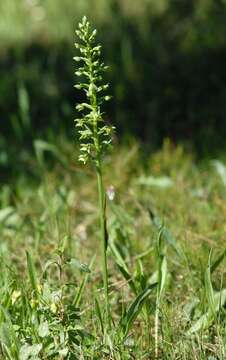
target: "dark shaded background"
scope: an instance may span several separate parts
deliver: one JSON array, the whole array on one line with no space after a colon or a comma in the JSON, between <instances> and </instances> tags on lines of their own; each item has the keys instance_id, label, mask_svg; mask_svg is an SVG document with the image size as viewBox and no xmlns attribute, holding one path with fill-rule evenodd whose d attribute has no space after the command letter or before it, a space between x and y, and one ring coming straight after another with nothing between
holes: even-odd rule
<instances>
[{"instance_id":1,"label":"dark shaded background","mask_svg":"<svg viewBox=\"0 0 226 360\"><path fill-rule=\"evenodd\" d=\"M7 162L8 150L17 152L18 148L31 146L34 139L64 132L70 137L74 136L72 130L75 113L75 104L80 99L73 86L76 80L74 75L75 65L72 59L76 52L73 46L75 39L74 30L82 15L86 13L98 30L98 37L103 47L104 61L112 67L107 76L110 83L113 100L106 110L110 120L117 126L119 135L123 138L129 134L135 135L144 141L148 148L153 149L161 145L164 138L169 137L174 141L189 144L201 155L212 154L225 149L226 122L226 0L220 0L100 0L66 1L54 0L11 0L0 4L0 25L2 46L0 52L0 101L1 121L0 148L0 164Z\"/></svg>"}]
</instances>

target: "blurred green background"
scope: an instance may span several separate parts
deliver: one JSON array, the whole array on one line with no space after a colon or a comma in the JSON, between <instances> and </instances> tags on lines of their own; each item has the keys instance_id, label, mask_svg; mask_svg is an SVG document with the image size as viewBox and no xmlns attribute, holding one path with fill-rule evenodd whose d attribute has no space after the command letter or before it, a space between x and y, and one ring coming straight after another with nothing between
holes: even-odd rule
<instances>
[{"instance_id":1,"label":"blurred green background","mask_svg":"<svg viewBox=\"0 0 226 360\"><path fill-rule=\"evenodd\" d=\"M9 153L14 156L23 148L32 144L34 139L42 137L55 137L63 132L74 138L73 121L75 114L75 106L79 95L73 87L76 80L74 75L75 65L72 59L76 52L73 45L75 41L74 31L80 18L86 14L98 30L99 40L103 46L104 61L112 67L107 76L110 83L113 99L107 110L109 120L116 125L122 139L130 135L140 138L149 149L154 149L161 145L164 138L169 137L174 141L189 144L200 154L214 153L224 148L226 131L226 0L4 0L0 0L0 104L1 118L0 147L0 165L7 164Z\"/></svg>"}]
</instances>

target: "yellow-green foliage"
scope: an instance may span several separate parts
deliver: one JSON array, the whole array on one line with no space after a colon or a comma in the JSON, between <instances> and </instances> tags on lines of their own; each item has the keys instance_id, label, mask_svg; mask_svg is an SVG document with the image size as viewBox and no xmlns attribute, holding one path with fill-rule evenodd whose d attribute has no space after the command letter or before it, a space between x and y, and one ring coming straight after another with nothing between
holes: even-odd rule
<instances>
[{"instance_id":1,"label":"yellow-green foliage","mask_svg":"<svg viewBox=\"0 0 226 360\"><path fill-rule=\"evenodd\" d=\"M122 334L111 333L113 359L119 359L141 358L147 353L154 358L154 338L157 343L158 355L162 354L163 358L187 360L211 356L221 359L225 357L224 311L219 305L225 302L225 262L224 258L225 244L226 189L223 180L214 163L198 164L179 146L175 146L167 141L162 150L154 154L146 154L145 159L138 144L134 142L127 146L118 146L104 159L107 170L104 180L108 187L114 186L115 197L113 201L108 201L109 261L111 312L117 325L124 307L130 310L121 321ZM33 344L47 332L48 338L57 337L60 330L54 321L61 323L63 314L73 311L69 304L77 298L82 311L75 323L82 328L76 334L80 342L83 331L94 332L96 339L89 339L92 348L98 358L104 358L103 351L107 351L106 360L109 356L108 347L104 350L99 347L102 337L100 322L101 305L101 291L100 262L96 182L90 167L78 166L75 162L74 144L59 138L56 144L46 145L41 164L30 157L29 163L35 172L37 181L30 183L34 178L19 176L14 187L5 185L1 191L0 232L2 240L0 245L2 274L0 281L1 305L7 306L13 325L25 326ZM149 301L137 318L134 309L134 293L143 290L142 296L149 296ZM147 290L143 287L154 283L158 277L162 281L159 290L157 322L153 319L156 297L156 288ZM26 267L26 250L32 254L33 263L28 277ZM9 319L0 311L0 321L5 331L10 328ZM129 330L130 342L122 349L119 341ZM24 299L31 301L33 316L37 316L37 323L31 322L29 304L23 304ZM65 335L74 325L73 320L65 318ZM19 347L23 346L24 333L15 331ZM54 292L62 290L60 302L53 303ZM52 162L52 169L46 164L44 155L48 152ZM32 280L36 277L36 293L29 284L29 275ZM84 342L82 347L77 349L79 355L88 353ZM43 341L43 355L48 353L47 341ZM63 353L63 343L57 342L57 349ZM155 321L158 325L158 336L154 337ZM137 309L141 308L141 297L137 297ZM91 273L86 265L92 260ZM77 289L71 285L68 289L66 284L77 284ZM0 332L0 341L6 341ZM154 217L151 222L149 210ZM38 310L44 315L39 318ZM42 277L41 267L46 275ZM40 346L33 349L40 352ZM12 273L7 273L7 265ZM23 347L23 351L33 350ZM33 331L38 331L34 338Z\"/></svg>"}]
</instances>

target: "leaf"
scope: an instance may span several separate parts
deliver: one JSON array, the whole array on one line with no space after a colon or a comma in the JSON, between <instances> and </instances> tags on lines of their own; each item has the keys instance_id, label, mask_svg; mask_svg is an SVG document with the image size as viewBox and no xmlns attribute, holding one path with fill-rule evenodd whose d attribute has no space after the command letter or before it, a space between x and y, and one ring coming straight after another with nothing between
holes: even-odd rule
<instances>
[{"instance_id":1,"label":"leaf","mask_svg":"<svg viewBox=\"0 0 226 360\"><path fill-rule=\"evenodd\" d=\"M188 320L191 320L193 313L195 309L200 302L200 301L197 297L193 297L192 300L185 304L185 307L184 305L183 310Z\"/></svg>"},{"instance_id":2,"label":"leaf","mask_svg":"<svg viewBox=\"0 0 226 360\"><path fill-rule=\"evenodd\" d=\"M16 210L14 207L10 206L5 208L4 208L0 210L0 225L3 225L9 227L14 227L20 223L20 218L16 212Z\"/></svg>"},{"instance_id":3,"label":"leaf","mask_svg":"<svg viewBox=\"0 0 226 360\"><path fill-rule=\"evenodd\" d=\"M63 357L66 357L68 353L69 349L68 351L68 348L64 348L64 349L59 350L59 355Z\"/></svg>"},{"instance_id":4,"label":"leaf","mask_svg":"<svg viewBox=\"0 0 226 360\"><path fill-rule=\"evenodd\" d=\"M221 179L223 184L226 186L226 169L225 165L220 161L218 160L214 160L213 159L212 164L214 167L217 173Z\"/></svg>"},{"instance_id":5,"label":"leaf","mask_svg":"<svg viewBox=\"0 0 226 360\"><path fill-rule=\"evenodd\" d=\"M42 167L44 164L44 154L45 152L49 152L57 158L62 164L66 166L66 161L65 159L59 151L56 146L40 139L38 139L34 141L34 147L36 156L39 163Z\"/></svg>"},{"instance_id":6,"label":"leaf","mask_svg":"<svg viewBox=\"0 0 226 360\"><path fill-rule=\"evenodd\" d=\"M145 176L141 176L137 181L138 184L141 185L158 187L163 189L166 188L172 187L174 184L172 180L172 179L167 176L157 177L150 176L146 177Z\"/></svg>"},{"instance_id":7,"label":"leaf","mask_svg":"<svg viewBox=\"0 0 226 360\"><path fill-rule=\"evenodd\" d=\"M125 262L114 241L111 241L110 243L110 247L112 254L113 255L115 260L118 265L124 268L126 272L129 272L128 268Z\"/></svg>"},{"instance_id":8,"label":"leaf","mask_svg":"<svg viewBox=\"0 0 226 360\"><path fill-rule=\"evenodd\" d=\"M6 322L2 322L1 324L0 331L0 335L1 343L2 343L8 348L10 348L11 344L11 338L9 328L7 323Z\"/></svg>"},{"instance_id":9,"label":"leaf","mask_svg":"<svg viewBox=\"0 0 226 360\"><path fill-rule=\"evenodd\" d=\"M110 248L116 262L116 264L119 270L125 279L128 283L132 291L136 294L137 294L136 287L128 268L124 260L118 250L113 241L111 241L110 244Z\"/></svg>"},{"instance_id":10,"label":"leaf","mask_svg":"<svg viewBox=\"0 0 226 360\"><path fill-rule=\"evenodd\" d=\"M215 263L211 264L210 269L211 273L213 273L220 264L226 257L226 250L213 262Z\"/></svg>"},{"instance_id":11,"label":"leaf","mask_svg":"<svg viewBox=\"0 0 226 360\"><path fill-rule=\"evenodd\" d=\"M70 267L74 267L78 269L82 272L89 273L91 273L91 271L88 265L84 263L82 263L78 260L74 258L70 259L67 263L67 265L72 266Z\"/></svg>"},{"instance_id":12,"label":"leaf","mask_svg":"<svg viewBox=\"0 0 226 360\"><path fill-rule=\"evenodd\" d=\"M211 276L211 258L212 252L211 250L209 255L208 262L208 266L205 272L204 279L205 288L206 294L208 301L209 307L212 312L212 315L215 316L216 314L214 300L214 293L212 285Z\"/></svg>"},{"instance_id":13,"label":"leaf","mask_svg":"<svg viewBox=\"0 0 226 360\"><path fill-rule=\"evenodd\" d=\"M14 208L10 206L0 210L0 223L4 223L13 213L14 215L15 210Z\"/></svg>"},{"instance_id":14,"label":"leaf","mask_svg":"<svg viewBox=\"0 0 226 360\"><path fill-rule=\"evenodd\" d=\"M158 281L159 297L161 297L165 284L167 275L167 263L166 256L161 256L160 265L159 263L159 268Z\"/></svg>"},{"instance_id":15,"label":"leaf","mask_svg":"<svg viewBox=\"0 0 226 360\"><path fill-rule=\"evenodd\" d=\"M176 239L175 238L165 225L164 225L162 220L156 216L150 208L148 208L149 215L152 222L155 227L158 231L161 231L161 235L165 242L169 244L174 250L177 254L179 256L183 258L184 258L183 252L177 243Z\"/></svg>"},{"instance_id":16,"label":"leaf","mask_svg":"<svg viewBox=\"0 0 226 360\"><path fill-rule=\"evenodd\" d=\"M122 226L126 224L128 225L132 225L134 220L133 219L121 206L117 205L113 202L110 202L110 206L112 211L116 217L117 220Z\"/></svg>"},{"instance_id":17,"label":"leaf","mask_svg":"<svg viewBox=\"0 0 226 360\"><path fill-rule=\"evenodd\" d=\"M52 259L50 260L49 260L45 263L42 274L43 278L47 279L45 278L47 278L47 273L50 267L54 267L53 266L57 268L57 271L58 269L60 273L61 269L60 265L57 261L56 259Z\"/></svg>"},{"instance_id":18,"label":"leaf","mask_svg":"<svg viewBox=\"0 0 226 360\"><path fill-rule=\"evenodd\" d=\"M134 294L137 294L137 292L135 284L133 279L132 278L132 277L126 269L126 268L118 264L116 264L121 273L125 279L128 283L129 287L130 287Z\"/></svg>"},{"instance_id":19,"label":"leaf","mask_svg":"<svg viewBox=\"0 0 226 360\"><path fill-rule=\"evenodd\" d=\"M40 324L38 328L38 333L41 338L43 338L49 335L49 328L48 323L49 322L45 321L41 323Z\"/></svg>"},{"instance_id":20,"label":"leaf","mask_svg":"<svg viewBox=\"0 0 226 360\"><path fill-rule=\"evenodd\" d=\"M95 296L95 306L96 314L99 320L101 327L102 334L104 334L104 327L103 320L101 312L101 308L98 300Z\"/></svg>"},{"instance_id":21,"label":"leaf","mask_svg":"<svg viewBox=\"0 0 226 360\"><path fill-rule=\"evenodd\" d=\"M3 306L0 303L0 309L5 319L5 324L3 329L3 332L5 340L9 346L8 347L13 345L14 350L13 353L15 360L20 359L18 358L19 350L19 345L16 333L13 326L9 313L5 310Z\"/></svg>"},{"instance_id":22,"label":"leaf","mask_svg":"<svg viewBox=\"0 0 226 360\"><path fill-rule=\"evenodd\" d=\"M31 125L29 113L30 113L30 101L29 97L28 92L23 82L20 82L18 88L18 102L20 113L20 117L23 124L23 127L28 130L29 129Z\"/></svg>"},{"instance_id":23,"label":"leaf","mask_svg":"<svg viewBox=\"0 0 226 360\"><path fill-rule=\"evenodd\" d=\"M140 284L139 285L139 289L144 290L146 288L147 284L147 279L144 273L142 261L139 258L136 263L135 278L136 283Z\"/></svg>"},{"instance_id":24,"label":"leaf","mask_svg":"<svg viewBox=\"0 0 226 360\"><path fill-rule=\"evenodd\" d=\"M214 317L212 311L210 310L201 316L192 326L187 332L186 334L189 336L201 330L204 330L210 326L214 319ZM223 290L214 294L214 306L215 312L217 312L225 305L226 301L226 289L223 289Z\"/></svg>"},{"instance_id":25,"label":"leaf","mask_svg":"<svg viewBox=\"0 0 226 360\"><path fill-rule=\"evenodd\" d=\"M36 359L40 352L42 348L42 344L35 344L33 345L25 344L21 347L19 355L19 360L23 360Z\"/></svg>"},{"instance_id":26,"label":"leaf","mask_svg":"<svg viewBox=\"0 0 226 360\"><path fill-rule=\"evenodd\" d=\"M195 333L202 329L206 329L204 328L208 327L208 324L211 318L211 314L209 313L205 313L205 314L201 316L187 332L187 335L192 335L190 334Z\"/></svg>"},{"instance_id":27,"label":"leaf","mask_svg":"<svg viewBox=\"0 0 226 360\"><path fill-rule=\"evenodd\" d=\"M36 296L38 295L38 282L35 267L32 257L28 251L26 251L27 261L28 272L32 288Z\"/></svg>"},{"instance_id":28,"label":"leaf","mask_svg":"<svg viewBox=\"0 0 226 360\"><path fill-rule=\"evenodd\" d=\"M121 320L121 325L123 329L124 333L124 337L127 335L133 323L137 317L140 313L145 302L151 293L154 287L155 288L157 284L156 282L155 284L151 285L148 287L137 296L133 303L129 306L128 310Z\"/></svg>"},{"instance_id":29,"label":"leaf","mask_svg":"<svg viewBox=\"0 0 226 360\"><path fill-rule=\"evenodd\" d=\"M78 306L81 300L83 291L84 291L85 286L87 282L89 276L89 272L88 274L87 272L84 278L79 287L78 292L77 292L75 297L73 301L73 305L76 306ZM91 260L89 265L89 269L92 269L92 267L94 263L96 256L97 255L94 255Z\"/></svg>"}]
</instances>

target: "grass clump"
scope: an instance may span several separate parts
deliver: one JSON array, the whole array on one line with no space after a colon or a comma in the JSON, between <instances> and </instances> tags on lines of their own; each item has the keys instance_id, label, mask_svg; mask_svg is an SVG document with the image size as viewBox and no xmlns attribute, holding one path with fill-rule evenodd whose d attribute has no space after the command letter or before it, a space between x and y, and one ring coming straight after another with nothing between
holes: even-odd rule
<instances>
[{"instance_id":1,"label":"grass clump","mask_svg":"<svg viewBox=\"0 0 226 360\"><path fill-rule=\"evenodd\" d=\"M223 360L225 356L225 228L224 222L226 211L224 204L226 193L225 185L211 163L197 164L190 156L171 145L147 158L143 164L138 144L119 146L103 159L108 170L104 175L104 183L108 186L115 184L115 199L108 202L108 275L112 325L106 336L105 312L99 234L98 195L96 191L96 180L90 163L86 167L74 165L74 144L60 138L56 143L49 144L48 157L43 154L41 166L34 157L29 160L34 173L24 179L21 173L13 185L5 183L1 199L0 226L1 242L0 246L1 258L0 298L1 304L0 330L1 359L14 359L16 355L34 345L40 359L75 356L87 359L154 359L158 348L158 359L207 359L212 357ZM40 337L38 328L46 328L48 322L49 334L44 338ZM76 317L70 320L67 316L73 306L76 310ZM70 330L76 334L73 345L68 341ZM166 177L171 180L170 185L165 182L160 181ZM26 250L30 255L29 267ZM68 354L60 351L68 348ZM51 168L46 160L51 160Z\"/></svg>"}]
</instances>

